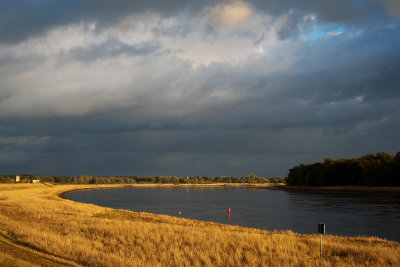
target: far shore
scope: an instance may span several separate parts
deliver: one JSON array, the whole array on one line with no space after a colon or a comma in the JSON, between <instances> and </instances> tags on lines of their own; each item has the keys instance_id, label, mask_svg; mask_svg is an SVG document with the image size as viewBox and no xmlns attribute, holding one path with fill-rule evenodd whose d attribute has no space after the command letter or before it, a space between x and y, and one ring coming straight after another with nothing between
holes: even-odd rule
<instances>
[{"instance_id":1,"label":"far shore","mask_svg":"<svg viewBox=\"0 0 400 267\"><path fill-rule=\"evenodd\" d=\"M289 191L293 192L297 191L298 192L310 192L333 193L378 193L376 194L385 193L396 194L400 193L400 187L380 187L358 186L352 186L354 185L346 186L323 186L325 187L317 186L289 186L280 184L270 188L273 189L277 189Z\"/></svg>"}]
</instances>

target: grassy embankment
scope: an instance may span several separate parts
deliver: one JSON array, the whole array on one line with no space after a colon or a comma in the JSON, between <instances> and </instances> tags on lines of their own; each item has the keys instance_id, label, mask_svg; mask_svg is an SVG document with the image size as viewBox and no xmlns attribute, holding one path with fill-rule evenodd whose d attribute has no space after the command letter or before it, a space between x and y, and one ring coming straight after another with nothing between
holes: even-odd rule
<instances>
[{"instance_id":1,"label":"grassy embankment","mask_svg":"<svg viewBox=\"0 0 400 267\"><path fill-rule=\"evenodd\" d=\"M40 184L2 184L0 191L0 266L29 266L34 265L43 266L72 265L107 266L198 266L202 265L223 266L317 266L400 266L400 243L374 238L350 238L326 235L324 239L324 257L319 259L319 236L297 234L289 231L279 232L271 232L248 228L211 223L158 215L106 208L88 204L78 203L61 198L59 195L67 191L86 188L96 188L101 186L89 185L72 185L48 186Z\"/></svg>"}]
</instances>

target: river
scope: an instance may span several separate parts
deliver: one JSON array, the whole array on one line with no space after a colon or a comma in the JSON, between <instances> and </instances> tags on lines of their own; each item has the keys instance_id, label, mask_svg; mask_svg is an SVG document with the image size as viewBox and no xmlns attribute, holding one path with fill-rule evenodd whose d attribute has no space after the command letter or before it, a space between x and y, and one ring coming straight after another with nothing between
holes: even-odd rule
<instances>
[{"instance_id":1,"label":"river","mask_svg":"<svg viewBox=\"0 0 400 267\"><path fill-rule=\"evenodd\" d=\"M193 187L182 186L178 187L130 187L83 190L71 192L66 195L68 199L80 202L94 204L107 207L162 214L199 220L251 227L268 230L289 230L300 233L316 233L318 223L326 223L326 233L331 234L349 236L375 236L400 242L400 198L396 195L381 195L354 193L342 193L290 192L282 190L273 190L265 188L239 187ZM231 207L231 214L227 212Z\"/></svg>"}]
</instances>

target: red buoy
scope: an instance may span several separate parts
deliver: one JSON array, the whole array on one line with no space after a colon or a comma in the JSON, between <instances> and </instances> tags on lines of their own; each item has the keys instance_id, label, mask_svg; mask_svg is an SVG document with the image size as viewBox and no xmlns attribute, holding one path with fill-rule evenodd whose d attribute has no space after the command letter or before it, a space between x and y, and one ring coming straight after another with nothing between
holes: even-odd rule
<instances>
[{"instance_id":1,"label":"red buoy","mask_svg":"<svg viewBox=\"0 0 400 267\"><path fill-rule=\"evenodd\" d=\"M228 208L228 213L231 213L231 208Z\"/></svg>"}]
</instances>

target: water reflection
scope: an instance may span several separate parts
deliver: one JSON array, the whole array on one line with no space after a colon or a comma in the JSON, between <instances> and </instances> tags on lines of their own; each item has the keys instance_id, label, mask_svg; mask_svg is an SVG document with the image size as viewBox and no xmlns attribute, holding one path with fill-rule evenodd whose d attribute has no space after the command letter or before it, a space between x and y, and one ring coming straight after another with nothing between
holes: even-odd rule
<instances>
[{"instance_id":1,"label":"water reflection","mask_svg":"<svg viewBox=\"0 0 400 267\"><path fill-rule=\"evenodd\" d=\"M373 195L348 195L312 193L289 193L290 205L289 210L296 210L295 214L300 221L313 221L317 220L326 223L329 227L329 232L333 234L346 235L363 235L384 237L399 241L400 239L399 231L400 213L400 202L399 198L391 196ZM306 231L312 231L311 228Z\"/></svg>"},{"instance_id":2,"label":"water reflection","mask_svg":"<svg viewBox=\"0 0 400 267\"><path fill-rule=\"evenodd\" d=\"M160 187L138 188L134 187L76 191L68 194L68 198L77 201L115 208L119 208L163 214L180 217L260 228L270 230L283 230L288 229L301 233L316 233L317 223L326 223L327 233L352 236L364 235L369 236L377 236L400 241L400 198L396 196L348 194L327 194L312 192L290 192L260 188L232 187L175 187ZM226 211L231 207L232 213Z\"/></svg>"}]
</instances>

